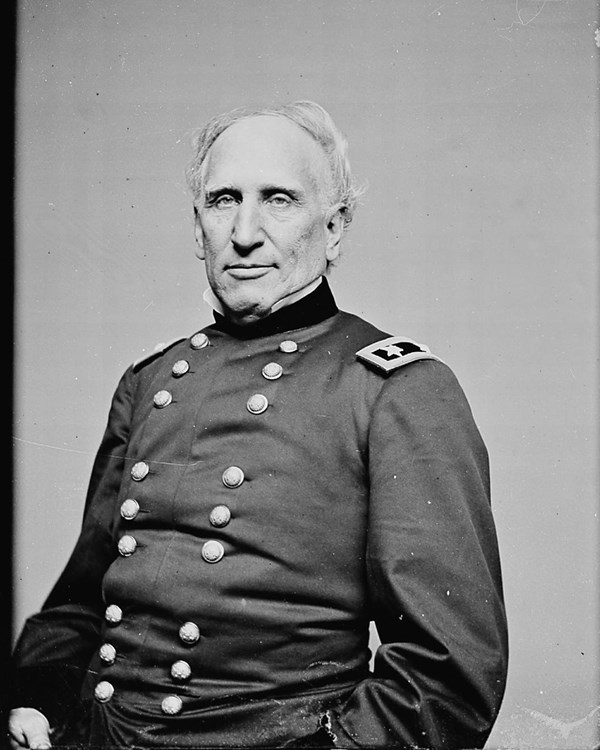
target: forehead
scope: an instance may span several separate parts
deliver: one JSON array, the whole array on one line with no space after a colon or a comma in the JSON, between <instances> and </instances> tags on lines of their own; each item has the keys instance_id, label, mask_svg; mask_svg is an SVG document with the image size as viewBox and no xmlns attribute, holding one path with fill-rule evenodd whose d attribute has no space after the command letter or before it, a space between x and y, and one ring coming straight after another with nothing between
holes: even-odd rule
<instances>
[{"instance_id":1,"label":"forehead","mask_svg":"<svg viewBox=\"0 0 600 750\"><path fill-rule=\"evenodd\" d=\"M285 118L274 116L261 115L238 121L225 130L216 140L209 150L203 166L204 181L208 188L210 182L279 183L293 182L312 188L322 187L328 176L327 159L321 146L303 129Z\"/></svg>"}]
</instances>

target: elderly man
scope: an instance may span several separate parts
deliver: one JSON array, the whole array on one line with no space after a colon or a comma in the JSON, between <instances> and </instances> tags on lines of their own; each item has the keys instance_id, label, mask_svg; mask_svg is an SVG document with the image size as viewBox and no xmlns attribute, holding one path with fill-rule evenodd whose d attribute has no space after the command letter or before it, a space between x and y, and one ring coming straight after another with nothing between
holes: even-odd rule
<instances>
[{"instance_id":1,"label":"elderly man","mask_svg":"<svg viewBox=\"0 0 600 750\"><path fill-rule=\"evenodd\" d=\"M103 747L382 747L472 748L484 745L502 699L506 670L506 628L496 537L490 508L487 454L464 396L451 371L422 344L384 332L336 306L325 277L329 264L338 257L343 230L351 220L355 199L344 139L322 107L310 102L297 102L270 110L237 110L214 119L200 132L188 176L194 195L197 255L205 262L215 323L129 366L115 392L106 432L93 469L80 538L63 573L39 614L28 619L17 646L11 737L13 747L45 747L52 741ZM381 642L370 670L369 623L374 620Z\"/></svg>"}]
</instances>

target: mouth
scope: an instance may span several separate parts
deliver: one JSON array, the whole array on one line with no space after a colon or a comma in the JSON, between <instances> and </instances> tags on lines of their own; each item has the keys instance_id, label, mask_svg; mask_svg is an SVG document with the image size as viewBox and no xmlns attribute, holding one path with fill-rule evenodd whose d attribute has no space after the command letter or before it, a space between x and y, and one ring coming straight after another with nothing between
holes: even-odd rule
<instances>
[{"instance_id":1,"label":"mouth","mask_svg":"<svg viewBox=\"0 0 600 750\"><path fill-rule=\"evenodd\" d=\"M249 264L236 263L226 266L225 270L233 277L240 280L257 279L267 274L274 267L271 265Z\"/></svg>"}]
</instances>

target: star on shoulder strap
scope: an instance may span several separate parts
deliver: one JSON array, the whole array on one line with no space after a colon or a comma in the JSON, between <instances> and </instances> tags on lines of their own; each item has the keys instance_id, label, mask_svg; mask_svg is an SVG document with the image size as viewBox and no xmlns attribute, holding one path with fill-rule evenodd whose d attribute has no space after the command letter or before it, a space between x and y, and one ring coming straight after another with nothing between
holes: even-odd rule
<instances>
[{"instance_id":1,"label":"star on shoulder strap","mask_svg":"<svg viewBox=\"0 0 600 750\"><path fill-rule=\"evenodd\" d=\"M373 365L387 374L392 371L402 366L418 360L431 359L442 361L434 355L426 345L418 343L411 339L400 336L391 336L360 349L356 354L358 359Z\"/></svg>"}]
</instances>

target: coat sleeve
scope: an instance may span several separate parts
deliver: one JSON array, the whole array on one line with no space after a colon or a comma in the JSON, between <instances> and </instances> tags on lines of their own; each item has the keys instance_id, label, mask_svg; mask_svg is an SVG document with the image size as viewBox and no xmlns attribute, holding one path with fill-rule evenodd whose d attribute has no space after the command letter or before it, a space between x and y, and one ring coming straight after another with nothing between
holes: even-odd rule
<instances>
[{"instance_id":1,"label":"coat sleeve","mask_svg":"<svg viewBox=\"0 0 600 750\"><path fill-rule=\"evenodd\" d=\"M80 690L91 656L98 645L104 607L102 596L102 577L115 556L112 528L115 508L128 441L131 406L131 369L122 377L113 397L106 430L94 463L86 500L81 532L65 568L40 611L26 621L14 651L11 698L12 705L33 707L45 714L52 727L61 724L78 707Z\"/></svg>"},{"instance_id":2,"label":"coat sleeve","mask_svg":"<svg viewBox=\"0 0 600 750\"><path fill-rule=\"evenodd\" d=\"M504 691L507 662L507 636L497 541L490 506L488 456L463 393L452 372L439 361L423 361L407 365L390 376L380 391L372 416L369 440L370 503L367 554L367 571L372 615L382 644L376 651L372 676L359 683L338 715L329 716L331 733L338 747L482 748L495 720Z\"/></svg>"}]
</instances>

